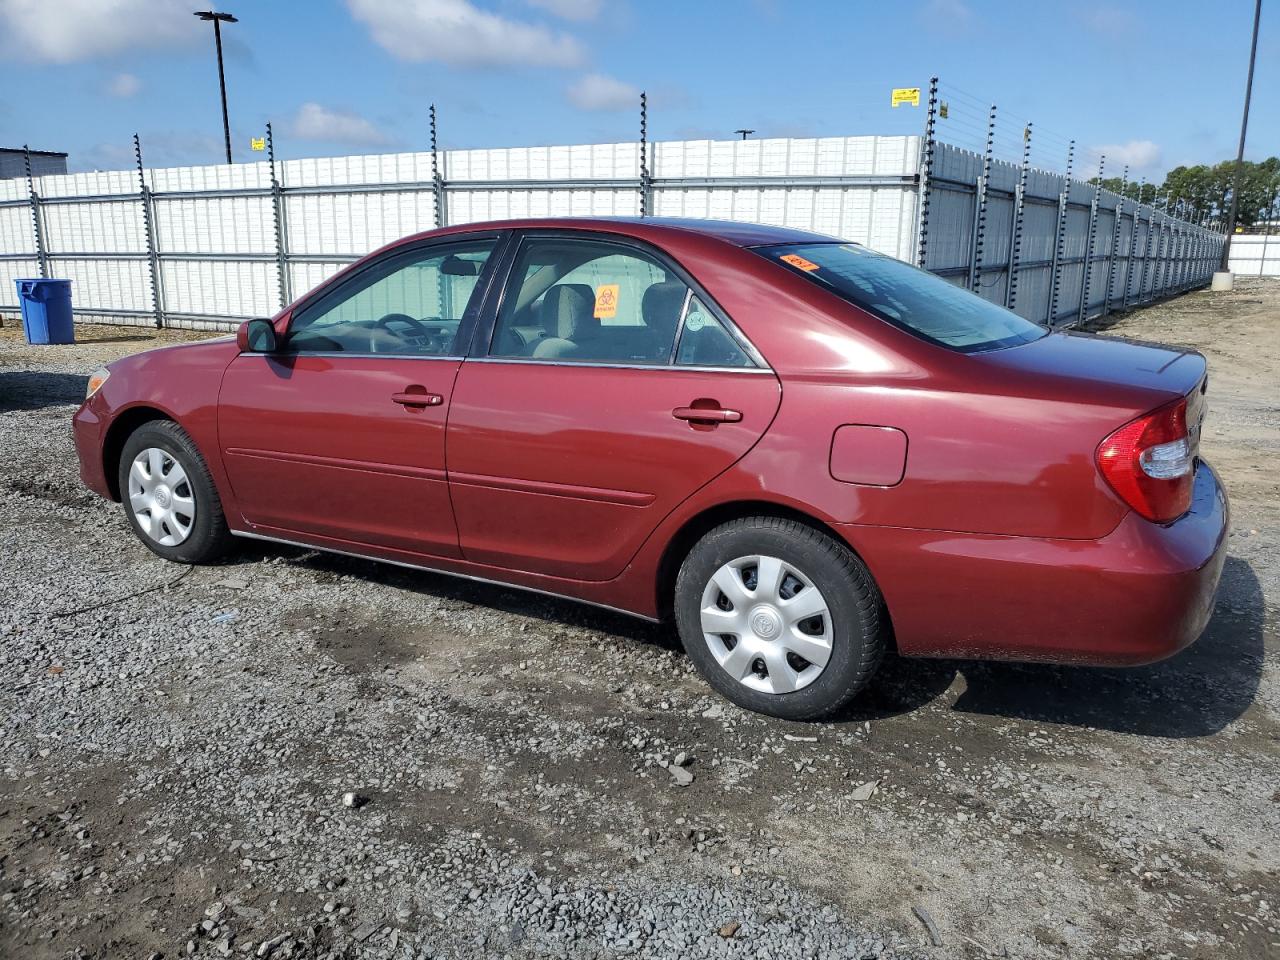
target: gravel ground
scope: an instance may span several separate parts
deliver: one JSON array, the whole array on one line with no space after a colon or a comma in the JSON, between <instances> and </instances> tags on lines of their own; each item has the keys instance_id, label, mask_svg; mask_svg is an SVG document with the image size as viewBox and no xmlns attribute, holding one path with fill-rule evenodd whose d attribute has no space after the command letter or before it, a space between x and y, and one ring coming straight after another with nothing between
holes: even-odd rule
<instances>
[{"instance_id":1,"label":"gravel ground","mask_svg":"<svg viewBox=\"0 0 1280 960\"><path fill-rule=\"evenodd\" d=\"M131 536L120 510L80 488L68 426L89 372L104 361L182 336L118 328L81 328L78 346L29 348L8 322L0 338L0 957L823 957L1280 957L1280 638L1280 492L1274 467L1279 446L1280 284L1242 283L1234 294L1197 293L1114 320L1110 333L1195 345L1210 357L1212 406L1204 443L1233 496L1234 530L1215 617L1200 643L1160 666L1124 671L893 660L839 722L802 726L750 715L714 697L692 671L670 631L556 600L298 550L248 545L225 566L186 569L159 561Z\"/></svg>"}]
</instances>

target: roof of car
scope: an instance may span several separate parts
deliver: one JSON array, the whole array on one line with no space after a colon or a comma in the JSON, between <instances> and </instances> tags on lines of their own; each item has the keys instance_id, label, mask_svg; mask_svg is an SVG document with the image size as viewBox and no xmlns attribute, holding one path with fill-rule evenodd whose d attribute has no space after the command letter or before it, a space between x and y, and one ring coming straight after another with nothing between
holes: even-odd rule
<instances>
[{"instance_id":1,"label":"roof of car","mask_svg":"<svg viewBox=\"0 0 1280 960\"><path fill-rule=\"evenodd\" d=\"M489 228L518 229L602 229L612 232L628 227L636 228L636 233L644 233L659 229L679 230L707 235L742 247L783 243L830 242L836 239L822 234L780 226L723 220L687 218L645 217L564 217L560 218L529 218L458 225L453 230L465 229L472 230Z\"/></svg>"}]
</instances>

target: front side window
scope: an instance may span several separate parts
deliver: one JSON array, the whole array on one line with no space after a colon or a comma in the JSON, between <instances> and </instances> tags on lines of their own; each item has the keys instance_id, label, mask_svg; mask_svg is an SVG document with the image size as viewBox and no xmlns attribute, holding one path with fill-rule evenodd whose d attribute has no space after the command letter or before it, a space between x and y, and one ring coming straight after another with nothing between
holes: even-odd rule
<instances>
[{"instance_id":1,"label":"front side window","mask_svg":"<svg viewBox=\"0 0 1280 960\"><path fill-rule=\"evenodd\" d=\"M497 241L484 240L430 247L389 257L365 271L357 279L303 309L292 321L284 349L291 352L336 352L431 356L458 356L457 340L460 323L476 290L482 270Z\"/></svg>"},{"instance_id":2,"label":"front side window","mask_svg":"<svg viewBox=\"0 0 1280 960\"><path fill-rule=\"evenodd\" d=\"M555 238L535 238L524 241L511 276L522 279L510 287L504 297L489 354L494 357L630 364L669 364L690 293L688 286L655 258L635 249L601 241Z\"/></svg>"},{"instance_id":3,"label":"front side window","mask_svg":"<svg viewBox=\"0 0 1280 960\"><path fill-rule=\"evenodd\" d=\"M827 289L856 306L927 341L962 352L975 352L1018 345L1047 335L1047 329L932 274L885 255L850 244L820 242L777 245L753 248L757 253Z\"/></svg>"}]
</instances>

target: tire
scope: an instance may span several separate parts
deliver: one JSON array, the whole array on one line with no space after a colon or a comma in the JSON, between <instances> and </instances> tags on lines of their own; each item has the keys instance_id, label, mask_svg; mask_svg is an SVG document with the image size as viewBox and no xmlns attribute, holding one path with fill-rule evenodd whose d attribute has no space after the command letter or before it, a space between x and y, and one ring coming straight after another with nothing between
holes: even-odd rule
<instances>
[{"instance_id":1,"label":"tire","mask_svg":"<svg viewBox=\"0 0 1280 960\"><path fill-rule=\"evenodd\" d=\"M150 421L139 427L125 442L118 467L119 490L125 514L135 533L149 549L164 559L187 564L209 563L220 558L229 550L232 540L218 495L204 459L187 433L172 421ZM139 470L134 472L135 461L140 461Z\"/></svg>"},{"instance_id":2,"label":"tire","mask_svg":"<svg viewBox=\"0 0 1280 960\"><path fill-rule=\"evenodd\" d=\"M678 572L673 603L679 632L686 653L709 684L732 702L753 711L788 720L812 720L831 714L847 704L868 684L888 645L889 626L880 593L865 565L852 551L826 534L796 521L771 517L747 517L714 528L693 546ZM817 616L795 619L820 608Z\"/></svg>"}]
</instances>

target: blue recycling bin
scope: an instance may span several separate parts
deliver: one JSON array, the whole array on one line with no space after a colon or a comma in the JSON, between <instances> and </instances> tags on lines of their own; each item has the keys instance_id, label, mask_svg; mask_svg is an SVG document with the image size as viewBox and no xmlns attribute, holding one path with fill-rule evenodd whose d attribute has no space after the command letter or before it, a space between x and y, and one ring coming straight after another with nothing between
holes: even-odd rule
<instances>
[{"instance_id":1,"label":"blue recycling bin","mask_svg":"<svg viewBox=\"0 0 1280 960\"><path fill-rule=\"evenodd\" d=\"M69 344L75 342L71 293L71 281L62 279L15 279L21 309L25 337L29 344Z\"/></svg>"}]
</instances>

